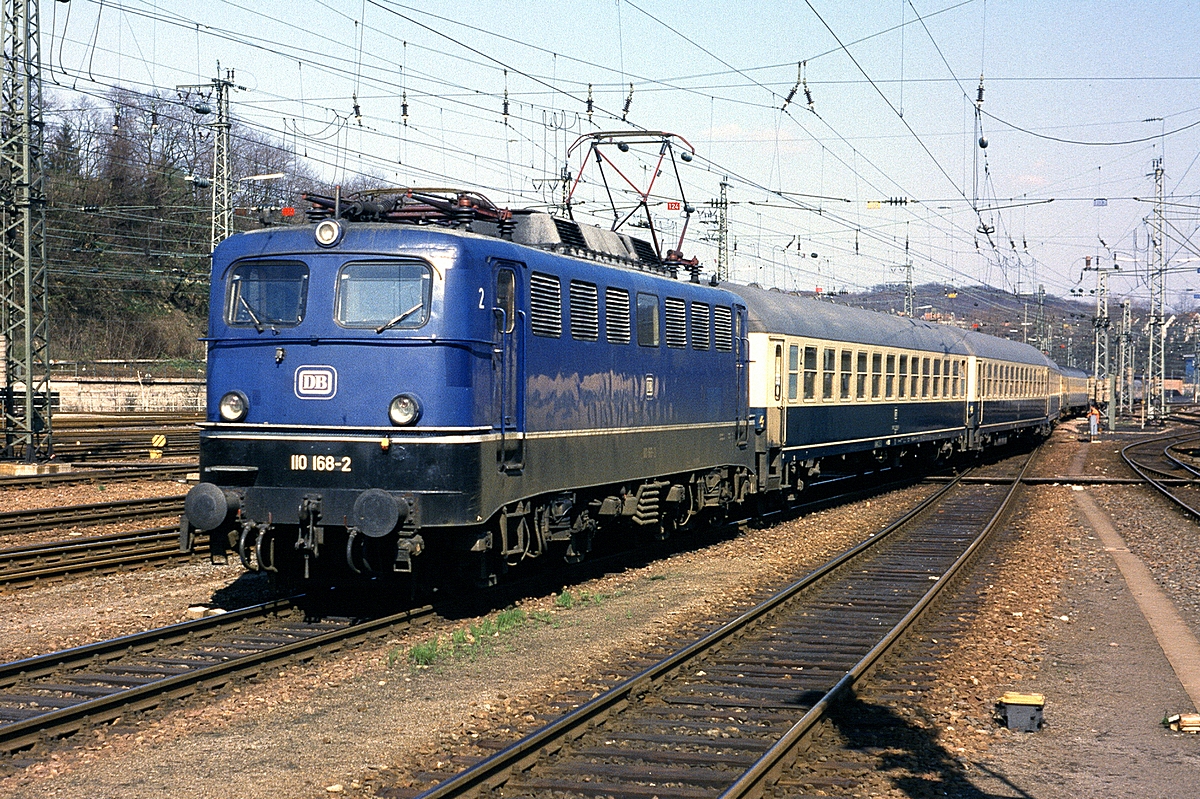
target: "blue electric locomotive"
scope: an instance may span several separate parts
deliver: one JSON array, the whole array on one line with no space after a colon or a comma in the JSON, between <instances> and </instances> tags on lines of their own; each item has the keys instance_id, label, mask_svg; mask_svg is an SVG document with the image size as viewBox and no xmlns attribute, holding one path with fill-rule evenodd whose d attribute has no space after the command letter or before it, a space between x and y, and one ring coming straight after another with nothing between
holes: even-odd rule
<instances>
[{"instance_id":1,"label":"blue electric locomotive","mask_svg":"<svg viewBox=\"0 0 1200 799\"><path fill-rule=\"evenodd\" d=\"M208 346L208 418L201 430L201 481L186 498L186 524L209 533L215 549L236 548L248 566L290 576L409 573L417 562L465 565L473 579L488 583L508 566L558 548L569 561L583 557L602 523L661 537L700 513L720 511L752 490L746 382L745 308L737 294L679 279L645 242L542 214L501 212L474 195L415 191L390 199L332 208L318 197L317 225L266 229L230 237L214 251Z\"/></svg>"}]
</instances>

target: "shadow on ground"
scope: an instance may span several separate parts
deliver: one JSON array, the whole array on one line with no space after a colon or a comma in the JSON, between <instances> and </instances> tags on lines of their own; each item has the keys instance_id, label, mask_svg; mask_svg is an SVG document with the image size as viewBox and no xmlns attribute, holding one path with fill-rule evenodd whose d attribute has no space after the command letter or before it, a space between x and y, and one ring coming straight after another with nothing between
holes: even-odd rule
<instances>
[{"instance_id":1,"label":"shadow on ground","mask_svg":"<svg viewBox=\"0 0 1200 799\"><path fill-rule=\"evenodd\" d=\"M982 791L974 785L964 763L935 740L935 728L919 724L916 718L903 716L893 707L883 704L876 704L857 696L840 703L826 716L840 737L843 748L867 755L862 761L864 768L880 775L906 796L921 799L929 797L955 797L959 799L1035 799L1032 795L1007 782L999 775L989 775L1004 782L1010 789L1000 794Z\"/></svg>"}]
</instances>

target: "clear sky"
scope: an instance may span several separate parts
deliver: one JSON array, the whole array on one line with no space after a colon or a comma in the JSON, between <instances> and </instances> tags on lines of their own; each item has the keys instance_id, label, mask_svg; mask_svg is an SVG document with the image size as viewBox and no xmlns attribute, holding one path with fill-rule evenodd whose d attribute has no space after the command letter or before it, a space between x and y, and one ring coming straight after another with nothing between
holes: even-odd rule
<instances>
[{"instance_id":1,"label":"clear sky","mask_svg":"<svg viewBox=\"0 0 1200 799\"><path fill-rule=\"evenodd\" d=\"M1052 295L1095 286L1095 275L1082 273L1085 255L1122 268L1109 282L1115 296L1145 300L1154 159L1162 159L1167 206L1165 255L1171 263L1167 299L1176 311L1200 305L1200 235L1196 235L1200 189L1200 3L1022 2L1018 0L756 1L575 0L568 2L431 3L412 0L209 0L75 0L42 3L43 68L49 94L62 106L86 95L99 104L114 84L146 91L208 81L226 68L236 69L232 111L238 121L295 146L310 168L341 182L363 173L396 185L467 186L511 207L553 203L568 144L582 133L604 130L666 130L693 144L697 158L680 168L686 200L703 210L727 177L734 278L795 289L854 289L903 280L905 263L912 261L915 282L980 283L1031 294L1042 283ZM712 266L716 249L701 237L712 228L694 219L686 252ZM588 171L578 213L604 215L603 188ZM658 152L635 148L622 167L635 183L651 169ZM656 183L656 224L676 230L682 217L665 207L672 185ZM810 109L802 86L783 108L801 70L813 102ZM978 115L975 104L982 74L985 97ZM590 84L594 113L585 113Z\"/></svg>"}]
</instances>

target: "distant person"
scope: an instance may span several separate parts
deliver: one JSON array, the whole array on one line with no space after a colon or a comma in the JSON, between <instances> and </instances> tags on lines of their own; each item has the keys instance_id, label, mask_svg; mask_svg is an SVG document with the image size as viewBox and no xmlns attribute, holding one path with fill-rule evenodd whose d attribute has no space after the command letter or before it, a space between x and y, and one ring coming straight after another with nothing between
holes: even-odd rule
<instances>
[{"instance_id":1,"label":"distant person","mask_svg":"<svg viewBox=\"0 0 1200 799\"><path fill-rule=\"evenodd\" d=\"M1091 440L1094 440L1099 431L1100 412L1094 404L1091 405L1087 415L1089 426L1089 435Z\"/></svg>"}]
</instances>

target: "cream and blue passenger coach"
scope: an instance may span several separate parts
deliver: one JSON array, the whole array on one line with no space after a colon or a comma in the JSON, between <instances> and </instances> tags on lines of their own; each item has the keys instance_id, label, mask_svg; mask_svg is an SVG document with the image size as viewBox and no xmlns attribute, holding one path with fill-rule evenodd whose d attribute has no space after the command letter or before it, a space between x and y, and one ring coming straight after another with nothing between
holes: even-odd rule
<instances>
[{"instance_id":1,"label":"cream and blue passenger coach","mask_svg":"<svg viewBox=\"0 0 1200 799\"><path fill-rule=\"evenodd\" d=\"M767 490L789 485L799 487L822 472L858 471L864 457L881 462L919 456L940 456L1002 444L1015 436L1045 435L1059 414L1061 399L1059 368L1039 351L1027 345L945 325L858 309L762 288L728 285L728 289L742 297L748 310L749 404L758 434L758 473L760 486Z\"/></svg>"}]
</instances>

